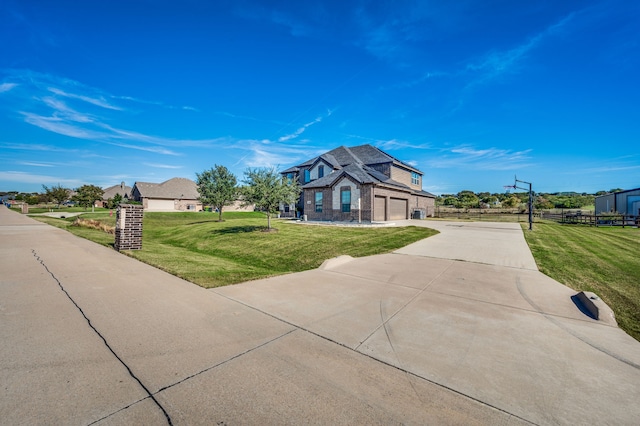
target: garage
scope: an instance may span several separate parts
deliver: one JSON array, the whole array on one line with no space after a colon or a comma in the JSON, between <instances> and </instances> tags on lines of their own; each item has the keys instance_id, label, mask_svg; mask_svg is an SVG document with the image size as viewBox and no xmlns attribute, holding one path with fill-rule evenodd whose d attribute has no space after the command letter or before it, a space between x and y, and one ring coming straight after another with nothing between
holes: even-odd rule
<instances>
[{"instance_id":1,"label":"garage","mask_svg":"<svg viewBox=\"0 0 640 426\"><path fill-rule=\"evenodd\" d=\"M386 197L380 196L374 196L374 214L373 221L386 221Z\"/></svg>"},{"instance_id":2,"label":"garage","mask_svg":"<svg viewBox=\"0 0 640 426\"><path fill-rule=\"evenodd\" d=\"M408 200L404 199L390 198L390 220L401 220L408 219L407 213L408 211Z\"/></svg>"},{"instance_id":3,"label":"garage","mask_svg":"<svg viewBox=\"0 0 640 426\"><path fill-rule=\"evenodd\" d=\"M149 211L175 211L175 203L173 199L169 200L163 199L147 199L147 204L146 209Z\"/></svg>"}]
</instances>

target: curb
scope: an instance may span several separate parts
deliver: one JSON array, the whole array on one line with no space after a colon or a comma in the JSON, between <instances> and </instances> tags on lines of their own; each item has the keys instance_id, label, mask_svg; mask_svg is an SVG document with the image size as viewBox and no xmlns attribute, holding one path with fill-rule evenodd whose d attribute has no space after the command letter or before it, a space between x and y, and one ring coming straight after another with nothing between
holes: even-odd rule
<instances>
[{"instance_id":1,"label":"curb","mask_svg":"<svg viewBox=\"0 0 640 426\"><path fill-rule=\"evenodd\" d=\"M595 319L614 326L618 325L613 312L597 295L591 292L586 292L582 291L575 296L590 314Z\"/></svg>"}]
</instances>

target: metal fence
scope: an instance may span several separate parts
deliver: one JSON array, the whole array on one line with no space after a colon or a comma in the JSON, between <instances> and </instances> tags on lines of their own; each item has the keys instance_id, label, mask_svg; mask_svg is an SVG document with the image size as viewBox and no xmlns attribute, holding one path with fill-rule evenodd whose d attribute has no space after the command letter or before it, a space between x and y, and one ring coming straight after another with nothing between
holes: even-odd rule
<instances>
[{"instance_id":1,"label":"metal fence","mask_svg":"<svg viewBox=\"0 0 640 426\"><path fill-rule=\"evenodd\" d=\"M584 214L581 212L562 212L558 213L546 212L542 212L541 217L542 219L555 221L564 224L573 224L593 226L619 226L623 227L627 226L638 227L640 224L640 216L625 215L609 213L596 215L597 214Z\"/></svg>"}]
</instances>

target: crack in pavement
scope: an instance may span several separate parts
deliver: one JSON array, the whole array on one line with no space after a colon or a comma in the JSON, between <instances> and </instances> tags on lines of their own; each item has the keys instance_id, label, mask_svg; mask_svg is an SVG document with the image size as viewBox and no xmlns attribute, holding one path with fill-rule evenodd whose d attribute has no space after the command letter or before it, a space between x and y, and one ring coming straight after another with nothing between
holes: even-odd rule
<instances>
[{"instance_id":1,"label":"crack in pavement","mask_svg":"<svg viewBox=\"0 0 640 426\"><path fill-rule=\"evenodd\" d=\"M446 390L462 397L476 402L480 404L518 419L529 424L537 424L518 415L467 394L441 383L420 375L400 365L396 365L367 353L359 351L349 346L331 338L320 334L302 326L293 323L240 300L213 290L210 291L215 294L261 313L296 328L290 332L300 330L351 351L399 371L407 375L407 377L414 377L425 381L435 386ZM388 320L381 325L378 329L388 322ZM416 390L413 384L411 384L414 390Z\"/></svg>"},{"instance_id":2,"label":"crack in pavement","mask_svg":"<svg viewBox=\"0 0 640 426\"><path fill-rule=\"evenodd\" d=\"M292 329L283 334L278 336L252 348L250 348L243 352L237 354L229 358L219 362L213 365L193 374L186 377L176 382L161 388L154 394L156 394L189 380L199 375L218 367L238 358L263 347L288 335L296 331L296 328L292 328Z\"/></svg>"},{"instance_id":3,"label":"crack in pavement","mask_svg":"<svg viewBox=\"0 0 640 426\"><path fill-rule=\"evenodd\" d=\"M66 290L58 278L48 268L43 259L40 258L36 251L32 249L33 256L38 261L57 283L59 287L77 309L84 318L89 326L103 342L107 348L119 362L123 365L130 375L142 388L147 394L147 398L150 398L160 409L163 413L169 425L173 425L171 418L165 409L142 382L133 372L131 369L109 344L106 339L95 327L82 309ZM137 401L133 404L139 402L141 401Z\"/></svg>"}]
</instances>

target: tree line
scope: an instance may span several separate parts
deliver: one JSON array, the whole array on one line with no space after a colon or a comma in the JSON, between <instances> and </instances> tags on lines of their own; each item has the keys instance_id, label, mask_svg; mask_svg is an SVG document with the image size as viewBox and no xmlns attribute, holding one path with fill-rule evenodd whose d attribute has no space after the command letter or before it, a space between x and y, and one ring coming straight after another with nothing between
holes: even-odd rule
<instances>
[{"instance_id":1,"label":"tree line","mask_svg":"<svg viewBox=\"0 0 640 426\"><path fill-rule=\"evenodd\" d=\"M245 205L255 205L256 210L264 212L267 217L268 229L271 230L271 217L279 211L280 203L292 204L296 202L301 190L298 181L285 178L274 168L250 168L245 171L243 185L238 185L238 178L224 166L215 164L212 168L196 174L196 183L200 201L206 206L210 206L218 212L220 221L222 221L222 213L224 208L238 201ZM42 185L43 193L22 194L14 193L13 199L24 201L28 204L38 204L54 202L59 207L68 202L72 202L86 209L94 206L97 201L103 200L104 190L96 185L82 185L73 191L58 184L51 186ZM108 208L116 208L122 200L122 196L117 194L113 199L106 200Z\"/></svg>"},{"instance_id":2,"label":"tree line","mask_svg":"<svg viewBox=\"0 0 640 426\"><path fill-rule=\"evenodd\" d=\"M440 206L451 207L460 209L477 208L516 208L526 206L529 200L529 192L499 193L479 192L478 194L468 190L464 190L454 194L442 194L436 198L436 203ZM619 187L608 191L599 191L594 194L571 192L543 193L533 193L533 199L534 209L551 209L558 208L577 209L593 205L596 196L622 191Z\"/></svg>"}]
</instances>

